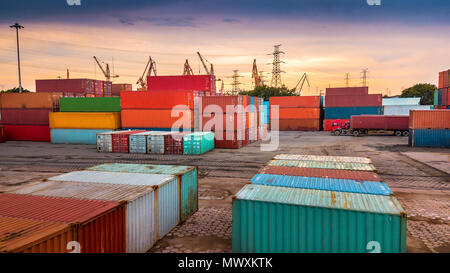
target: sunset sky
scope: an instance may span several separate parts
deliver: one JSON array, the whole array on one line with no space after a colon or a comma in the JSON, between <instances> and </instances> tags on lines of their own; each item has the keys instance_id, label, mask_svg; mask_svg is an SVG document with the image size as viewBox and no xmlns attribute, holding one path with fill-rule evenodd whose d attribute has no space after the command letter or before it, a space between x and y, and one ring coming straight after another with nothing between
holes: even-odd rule
<instances>
[{"instance_id":1,"label":"sunset sky","mask_svg":"<svg viewBox=\"0 0 450 273\"><path fill-rule=\"evenodd\" d=\"M135 83L142 73L149 55L156 60L158 75L182 74L184 60L188 59L195 73L203 72L195 52L199 51L214 65L217 76L225 80L226 89L230 89L232 70L237 69L242 76L242 89L250 89L252 61L256 57L259 70L271 72L271 53L275 44L282 44L283 55L282 82L292 89L305 71L309 75L311 87L304 87L303 95L313 95L329 86L336 87L345 85L344 73L350 73L350 86L361 85L360 72L364 67L369 69L369 93L399 94L402 89L417 83L437 83L438 72L450 68L450 0L381 0L381 6L369 6L365 0L287 0L283 1L253 0L214 0L154 1L132 0L81 0L81 6L69 6L66 0L33 1L29 0L1 0L0 8L0 90L18 86L15 30L8 27L17 21L25 27L20 33L22 80L24 88L35 90L35 79L64 77L68 67L72 78L104 78L94 63L92 55L111 63L114 58L114 71L121 76L114 83ZM271 75L267 74L266 80L270 82Z\"/></svg>"}]
</instances>

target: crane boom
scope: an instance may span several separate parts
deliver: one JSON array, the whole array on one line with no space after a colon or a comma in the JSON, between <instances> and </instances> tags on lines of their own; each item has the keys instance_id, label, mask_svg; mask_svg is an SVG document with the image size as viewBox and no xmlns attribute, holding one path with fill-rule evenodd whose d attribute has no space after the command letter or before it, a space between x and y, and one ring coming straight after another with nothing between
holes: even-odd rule
<instances>
[{"instance_id":1,"label":"crane boom","mask_svg":"<svg viewBox=\"0 0 450 273\"><path fill-rule=\"evenodd\" d=\"M295 87L296 92L297 90L298 95L300 95L303 88L303 86L305 82L306 81L308 85L309 88L310 86L310 85L307 74L305 72L300 79Z\"/></svg>"},{"instance_id":2,"label":"crane boom","mask_svg":"<svg viewBox=\"0 0 450 273\"><path fill-rule=\"evenodd\" d=\"M111 76L109 65L108 63L105 63L106 68L103 68L103 67L100 63L96 56L93 56L94 59L97 64L101 70L104 75L106 79L106 81L111 81L111 77L115 78L119 77L119 75L115 75Z\"/></svg>"},{"instance_id":3,"label":"crane boom","mask_svg":"<svg viewBox=\"0 0 450 273\"><path fill-rule=\"evenodd\" d=\"M262 83L260 75L258 72L257 66L256 63L256 59L254 59L252 71L252 77L254 80L254 87L262 86Z\"/></svg>"},{"instance_id":4,"label":"crane boom","mask_svg":"<svg viewBox=\"0 0 450 273\"><path fill-rule=\"evenodd\" d=\"M194 75L193 71L188 62L188 59L186 59L184 66L184 70L183 75Z\"/></svg>"},{"instance_id":5,"label":"crane boom","mask_svg":"<svg viewBox=\"0 0 450 273\"><path fill-rule=\"evenodd\" d=\"M202 64L207 74L209 75L211 74L210 71L209 71L207 66L201 54L199 53L201 52L197 52L197 53Z\"/></svg>"}]
</instances>

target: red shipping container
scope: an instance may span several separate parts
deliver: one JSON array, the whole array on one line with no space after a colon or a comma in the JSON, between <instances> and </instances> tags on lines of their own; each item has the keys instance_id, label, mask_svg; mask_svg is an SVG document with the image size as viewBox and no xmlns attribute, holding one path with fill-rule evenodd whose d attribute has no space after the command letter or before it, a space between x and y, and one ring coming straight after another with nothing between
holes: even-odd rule
<instances>
[{"instance_id":1,"label":"red shipping container","mask_svg":"<svg viewBox=\"0 0 450 273\"><path fill-rule=\"evenodd\" d=\"M6 140L6 134L5 129L3 125L0 125L0 143L5 142Z\"/></svg>"},{"instance_id":2,"label":"red shipping container","mask_svg":"<svg viewBox=\"0 0 450 273\"><path fill-rule=\"evenodd\" d=\"M4 127L6 135L6 139L12 141L33 141L46 142L50 142L50 130L49 126L24 125L5 125Z\"/></svg>"},{"instance_id":3,"label":"red shipping container","mask_svg":"<svg viewBox=\"0 0 450 273\"><path fill-rule=\"evenodd\" d=\"M319 131L320 129L320 120L318 119L280 119L279 122L279 131Z\"/></svg>"},{"instance_id":4,"label":"red shipping container","mask_svg":"<svg viewBox=\"0 0 450 273\"><path fill-rule=\"evenodd\" d=\"M177 105L181 105L185 106L190 109L194 109L194 97L193 93L185 92L179 92L175 91L171 92L155 91L150 92L142 91L130 91L126 92L120 92L121 102L121 109L171 109Z\"/></svg>"},{"instance_id":5,"label":"red shipping container","mask_svg":"<svg viewBox=\"0 0 450 273\"><path fill-rule=\"evenodd\" d=\"M444 75L445 71L441 71L443 72L439 72L438 83L438 89L440 89L444 88Z\"/></svg>"},{"instance_id":6,"label":"red shipping container","mask_svg":"<svg viewBox=\"0 0 450 273\"><path fill-rule=\"evenodd\" d=\"M234 130L241 130L245 129L246 123L245 117L245 113L239 113L229 114L231 113L217 114L213 113L207 114L204 113L202 117L202 124L203 130L210 131L216 131L216 126L219 131L229 130L227 131ZM210 117L205 117L206 115L210 115ZM208 123L216 123L211 125ZM208 124L208 129L207 127Z\"/></svg>"},{"instance_id":7,"label":"red shipping container","mask_svg":"<svg viewBox=\"0 0 450 273\"><path fill-rule=\"evenodd\" d=\"M49 113L52 112L52 109L0 109L0 124L9 125L49 125Z\"/></svg>"},{"instance_id":8,"label":"red shipping container","mask_svg":"<svg viewBox=\"0 0 450 273\"><path fill-rule=\"evenodd\" d=\"M181 76L151 76L147 77L148 91L159 90L169 90L182 91L186 90L211 91L216 90L215 82L216 82L214 75L183 75Z\"/></svg>"},{"instance_id":9,"label":"red shipping container","mask_svg":"<svg viewBox=\"0 0 450 273\"><path fill-rule=\"evenodd\" d=\"M344 96L351 95L367 95L368 93L368 87L341 87L337 88L326 88L326 96L333 95L346 95ZM326 99L325 102L326 104Z\"/></svg>"},{"instance_id":10,"label":"red shipping container","mask_svg":"<svg viewBox=\"0 0 450 273\"><path fill-rule=\"evenodd\" d=\"M111 95L114 96L120 96L120 93L126 91L132 91L132 84L112 84L111 87Z\"/></svg>"},{"instance_id":11,"label":"red shipping container","mask_svg":"<svg viewBox=\"0 0 450 273\"><path fill-rule=\"evenodd\" d=\"M88 79L47 79L43 80L36 80L36 92L58 92L73 93L94 94L94 80Z\"/></svg>"},{"instance_id":12,"label":"red shipping container","mask_svg":"<svg viewBox=\"0 0 450 273\"><path fill-rule=\"evenodd\" d=\"M184 128L181 123L179 128L190 129L194 128L194 115L193 110L179 111L179 116L173 117L171 115L173 110L149 109L145 109L141 110L137 109L130 109L128 110L121 110L121 116L122 128L171 128L177 122L182 123L186 122L186 126Z\"/></svg>"},{"instance_id":13,"label":"red shipping container","mask_svg":"<svg viewBox=\"0 0 450 273\"><path fill-rule=\"evenodd\" d=\"M228 131L214 132L215 136L215 148L235 149L239 149L247 145L248 142L249 132L247 129L244 134L244 131Z\"/></svg>"},{"instance_id":14,"label":"red shipping container","mask_svg":"<svg viewBox=\"0 0 450 273\"><path fill-rule=\"evenodd\" d=\"M450 129L450 110L411 110L409 118L409 128L412 129Z\"/></svg>"},{"instance_id":15,"label":"red shipping container","mask_svg":"<svg viewBox=\"0 0 450 273\"><path fill-rule=\"evenodd\" d=\"M257 173L268 174L285 175L292 176L315 177L323 178L344 179L354 180L361 181L382 181L380 177L377 173L369 171L359 171L347 170L331 169L309 168L286 167L282 166L263 166Z\"/></svg>"},{"instance_id":16,"label":"red shipping container","mask_svg":"<svg viewBox=\"0 0 450 273\"><path fill-rule=\"evenodd\" d=\"M121 253L125 252L126 243L125 218L125 208L118 202L69 198L50 197L14 194L0 194L0 216L49 221L77 225L78 241L80 244L82 253Z\"/></svg>"},{"instance_id":17,"label":"red shipping container","mask_svg":"<svg viewBox=\"0 0 450 273\"><path fill-rule=\"evenodd\" d=\"M320 108L320 97L318 96L286 96L284 97L270 97L269 100L269 105L279 105L280 108Z\"/></svg>"},{"instance_id":18,"label":"red shipping container","mask_svg":"<svg viewBox=\"0 0 450 273\"><path fill-rule=\"evenodd\" d=\"M442 100L441 105L444 106L450 105L450 95L449 97L450 88L443 88L438 90L442 93Z\"/></svg>"},{"instance_id":19,"label":"red shipping container","mask_svg":"<svg viewBox=\"0 0 450 273\"><path fill-rule=\"evenodd\" d=\"M112 152L125 153L129 153L129 136L136 133L145 132L143 129L139 131L119 132L111 134L112 138Z\"/></svg>"},{"instance_id":20,"label":"red shipping container","mask_svg":"<svg viewBox=\"0 0 450 273\"><path fill-rule=\"evenodd\" d=\"M354 129L366 129L371 130L369 129L390 130L409 130L409 116L399 116L377 115L361 115L359 116L351 116L351 127Z\"/></svg>"},{"instance_id":21,"label":"red shipping container","mask_svg":"<svg viewBox=\"0 0 450 273\"><path fill-rule=\"evenodd\" d=\"M326 131L331 131L332 129L332 122L337 119L327 119L323 120L323 130ZM341 119L341 120L343 123L350 122L350 119Z\"/></svg>"},{"instance_id":22,"label":"red shipping container","mask_svg":"<svg viewBox=\"0 0 450 273\"><path fill-rule=\"evenodd\" d=\"M169 135L165 135L164 138L164 144L165 154L183 154L183 136L189 133L181 132L179 133L173 133Z\"/></svg>"},{"instance_id":23,"label":"red shipping container","mask_svg":"<svg viewBox=\"0 0 450 273\"><path fill-rule=\"evenodd\" d=\"M246 101L250 99L248 96L206 96L201 98L202 113L209 113L221 110L223 113L227 113L227 106L231 107L235 110L240 110L235 107L242 105L242 110L240 111L245 111L245 108L249 103ZM218 106L217 108L212 106Z\"/></svg>"},{"instance_id":24,"label":"red shipping container","mask_svg":"<svg viewBox=\"0 0 450 273\"><path fill-rule=\"evenodd\" d=\"M382 106L382 94L370 94L368 95L348 95L344 96L338 95L329 95L325 96L325 107L359 107Z\"/></svg>"},{"instance_id":25,"label":"red shipping container","mask_svg":"<svg viewBox=\"0 0 450 273\"><path fill-rule=\"evenodd\" d=\"M450 69L445 71L439 72L439 76L438 89L447 88L449 88L450 86Z\"/></svg>"}]
</instances>

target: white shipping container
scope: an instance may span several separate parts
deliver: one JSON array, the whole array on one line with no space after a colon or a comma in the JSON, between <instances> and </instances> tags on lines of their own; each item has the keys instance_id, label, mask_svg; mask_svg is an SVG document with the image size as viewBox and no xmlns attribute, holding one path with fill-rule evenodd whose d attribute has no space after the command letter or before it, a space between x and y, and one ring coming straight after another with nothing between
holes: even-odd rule
<instances>
[{"instance_id":1,"label":"white shipping container","mask_svg":"<svg viewBox=\"0 0 450 273\"><path fill-rule=\"evenodd\" d=\"M171 132L151 132L147 137L147 153L152 154L164 154L165 147L164 144L164 137L171 134Z\"/></svg>"},{"instance_id":2,"label":"white shipping container","mask_svg":"<svg viewBox=\"0 0 450 273\"><path fill-rule=\"evenodd\" d=\"M401 105L397 106L394 105L390 106L384 106L383 113L385 115L394 115L409 116L410 109L411 110L428 110L433 109L433 106L427 105Z\"/></svg>"}]
</instances>

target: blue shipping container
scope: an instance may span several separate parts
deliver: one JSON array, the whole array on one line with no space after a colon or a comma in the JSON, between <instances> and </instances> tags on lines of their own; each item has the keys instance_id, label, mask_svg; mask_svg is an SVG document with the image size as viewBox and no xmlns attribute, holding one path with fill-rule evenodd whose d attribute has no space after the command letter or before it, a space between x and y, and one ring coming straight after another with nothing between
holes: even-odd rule
<instances>
[{"instance_id":1,"label":"blue shipping container","mask_svg":"<svg viewBox=\"0 0 450 273\"><path fill-rule=\"evenodd\" d=\"M96 134L99 133L109 132L112 130L96 129L51 129L51 143L56 144L82 144L97 145L97 138Z\"/></svg>"},{"instance_id":2,"label":"blue shipping container","mask_svg":"<svg viewBox=\"0 0 450 273\"><path fill-rule=\"evenodd\" d=\"M269 101L265 101L263 102L264 116L264 124L269 124Z\"/></svg>"},{"instance_id":3,"label":"blue shipping container","mask_svg":"<svg viewBox=\"0 0 450 273\"><path fill-rule=\"evenodd\" d=\"M383 111L383 107L328 107L330 108L325 108L325 119L349 119L353 115L382 115Z\"/></svg>"},{"instance_id":4,"label":"blue shipping container","mask_svg":"<svg viewBox=\"0 0 450 273\"><path fill-rule=\"evenodd\" d=\"M273 186L294 188L298 188L320 190L360 193L365 194L386 195L390 195L393 193L386 183L371 181L360 181L341 179L321 178L313 177L291 176L267 174L256 174L251 180L251 184L256 184L268 186Z\"/></svg>"},{"instance_id":5,"label":"blue shipping container","mask_svg":"<svg viewBox=\"0 0 450 273\"><path fill-rule=\"evenodd\" d=\"M409 129L409 146L414 147L443 147L450 148L450 129Z\"/></svg>"}]
</instances>

